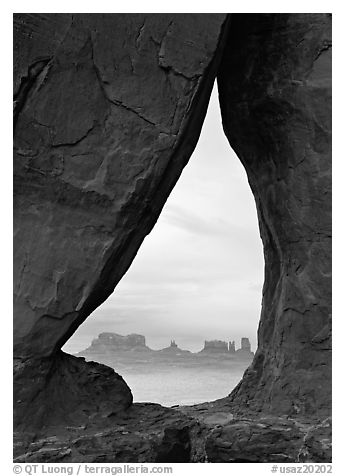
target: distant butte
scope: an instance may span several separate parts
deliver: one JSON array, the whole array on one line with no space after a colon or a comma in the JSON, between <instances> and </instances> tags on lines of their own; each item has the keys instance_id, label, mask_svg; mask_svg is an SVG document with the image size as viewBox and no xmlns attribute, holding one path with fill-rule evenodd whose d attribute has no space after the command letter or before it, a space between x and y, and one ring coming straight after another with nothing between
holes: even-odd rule
<instances>
[{"instance_id":1,"label":"distant butte","mask_svg":"<svg viewBox=\"0 0 345 476\"><path fill-rule=\"evenodd\" d=\"M95 339L93 339L90 346L84 350L79 352L78 355L81 356L92 354L108 354L121 352L148 352L152 354L181 355L187 356L189 355L206 357L218 355L223 356L235 356L247 360L253 358L254 354L251 350L250 340L244 336L241 340L241 348L235 350L235 341L228 342L217 340L204 341L204 348L200 351L194 353L188 350L181 349L176 343L175 340L171 340L170 346L156 350L149 348L146 344L146 340L145 336L137 334L131 334L124 336L115 333L103 332Z\"/></svg>"}]
</instances>

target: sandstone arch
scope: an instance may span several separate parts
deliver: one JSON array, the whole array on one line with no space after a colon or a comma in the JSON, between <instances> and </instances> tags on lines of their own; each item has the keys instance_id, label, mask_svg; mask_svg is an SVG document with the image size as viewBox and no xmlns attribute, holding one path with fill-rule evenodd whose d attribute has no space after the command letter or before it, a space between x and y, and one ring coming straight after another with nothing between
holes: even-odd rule
<instances>
[{"instance_id":1,"label":"sandstone arch","mask_svg":"<svg viewBox=\"0 0 345 476\"><path fill-rule=\"evenodd\" d=\"M15 425L23 433L58 424L79 423L95 414L103 418L123 411L131 405L131 392L121 378L101 365L96 367L61 353L61 347L84 319L109 295L128 268L144 238L151 229L197 142L214 80L217 74L224 128L230 142L246 168L257 205L262 239L265 247L266 271L258 350L253 364L226 403L233 412L280 414L321 420L330 414L330 388L324 383L330 379L329 337L330 279L330 18L328 14L258 14L254 15L186 14L92 14L16 14L15 19L15 89L15 197L14 206L15 256L14 277ZM165 434L163 448L170 446L171 433ZM197 459L195 448L185 457ZM151 458L161 459L162 447Z\"/></svg>"},{"instance_id":2,"label":"sandstone arch","mask_svg":"<svg viewBox=\"0 0 345 476\"><path fill-rule=\"evenodd\" d=\"M265 256L265 280L262 309L258 336L259 342L254 364L232 398L242 405L245 401L258 408L293 414L318 412L327 415L331 404L330 397L331 269L331 30L330 15L281 14L238 15L231 29L218 78L224 127L230 143L245 167L256 202ZM260 37L260 48L257 42Z\"/></svg>"}]
</instances>

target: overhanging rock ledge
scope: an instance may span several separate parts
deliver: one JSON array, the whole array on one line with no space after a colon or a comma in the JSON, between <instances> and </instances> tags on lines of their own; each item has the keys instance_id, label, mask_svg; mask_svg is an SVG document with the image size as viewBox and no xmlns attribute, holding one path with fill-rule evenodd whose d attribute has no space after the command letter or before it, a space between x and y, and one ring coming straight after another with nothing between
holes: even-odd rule
<instances>
[{"instance_id":1,"label":"overhanging rock ledge","mask_svg":"<svg viewBox=\"0 0 345 476\"><path fill-rule=\"evenodd\" d=\"M331 19L329 14L66 14L14 14L14 357L15 457L17 461L71 462L298 461L330 461L330 393L331 220L331 122ZM266 262L263 302L258 335L258 348L252 365L230 396L212 403L170 410L154 404L132 404L131 390L114 370L62 353L61 347L95 308L109 296L130 265L144 239L154 225L166 200L196 146L216 75L218 79L224 131L246 169L256 203Z\"/></svg>"}]
</instances>

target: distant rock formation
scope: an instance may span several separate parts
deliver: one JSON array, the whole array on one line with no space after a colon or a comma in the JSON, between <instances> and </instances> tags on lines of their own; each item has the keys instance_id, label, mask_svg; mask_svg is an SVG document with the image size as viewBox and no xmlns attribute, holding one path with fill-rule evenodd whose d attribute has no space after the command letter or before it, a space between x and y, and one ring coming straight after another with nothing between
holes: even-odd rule
<instances>
[{"instance_id":1,"label":"distant rock formation","mask_svg":"<svg viewBox=\"0 0 345 476\"><path fill-rule=\"evenodd\" d=\"M236 349L235 348L235 341L229 341L229 348L228 346L229 353L235 353Z\"/></svg>"},{"instance_id":2,"label":"distant rock formation","mask_svg":"<svg viewBox=\"0 0 345 476\"><path fill-rule=\"evenodd\" d=\"M104 332L99 334L97 338L92 340L91 345L83 351L79 352L79 356L87 355L91 353L96 354L106 354L120 352L149 352L155 355L167 354L172 356L177 355L214 355L232 355L239 358L253 358L254 354L251 350L251 346L249 338L245 337L241 338L241 348L236 350L235 341L209 340L204 340L204 347L200 352L194 353L188 350L182 349L176 344L175 340L171 340L170 346L158 350L154 350L147 346L145 336L138 334L131 334L124 336L116 333Z\"/></svg>"},{"instance_id":3,"label":"distant rock formation","mask_svg":"<svg viewBox=\"0 0 345 476\"><path fill-rule=\"evenodd\" d=\"M145 336L138 334L131 334L124 336L114 333L106 332L99 334L98 338L92 340L91 346L82 353L106 353L120 351L152 351L146 344Z\"/></svg>"},{"instance_id":4,"label":"distant rock formation","mask_svg":"<svg viewBox=\"0 0 345 476\"><path fill-rule=\"evenodd\" d=\"M170 346L162 349L157 352L162 353L164 353L172 355L190 354L192 353L188 350L184 350L180 348L179 348L175 341L176 340L171 340Z\"/></svg>"},{"instance_id":5,"label":"distant rock formation","mask_svg":"<svg viewBox=\"0 0 345 476\"><path fill-rule=\"evenodd\" d=\"M214 353L227 353L228 351L228 346L227 342L219 340L211 340L209 341L205 340L204 343L204 347L201 351L201 352Z\"/></svg>"},{"instance_id":6,"label":"distant rock formation","mask_svg":"<svg viewBox=\"0 0 345 476\"><path fill-rule=\"evenodd\" d=\"M237 351L235 345L235 341L230 341L228 342L220 340L211 340L209 341L205 340L204 344L204 348L199 352L202 354L232 354L238 357L251 358L255 355L251 350L251 346L249 338L245 337L241 337L241 347Z\"/></svg>"},{"instance_id":7,"label":"distant rock formation","mask_svg":"<svg viewBox=\"0 0 345 476\"><path fill-rule=\"evenodd\" d=\"M241 340L241 350L245 350L246 351L251 352L251 345L249 340L250 339L246 337L242 337Z\"/></svg>"},{"instance_id":8,"label":"distant rock formation","mask_svg":"<svg viewBox=\"0 0 345 476\"><path fill-rule=\"evenodd\" d=\"M248 357L252 357L255 355L254 354L251 350L251 346L249 338L245 337L242 337L241 340L241 348L236 351L236 355L239 356Z\"/></svg>"}]
</instances>

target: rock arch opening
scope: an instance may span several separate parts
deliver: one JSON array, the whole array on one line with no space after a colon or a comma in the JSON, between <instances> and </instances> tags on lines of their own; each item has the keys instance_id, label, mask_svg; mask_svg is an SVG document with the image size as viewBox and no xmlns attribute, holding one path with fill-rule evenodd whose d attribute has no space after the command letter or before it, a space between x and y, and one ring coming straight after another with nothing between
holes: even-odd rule
<instances>
[{"instance_id":1,"label":"rock arch opening","mask_svg":"<svg viewBox=\"0 0 345 476\"><path fill-rule=\"evenodd\" d=\"M215 82L198 144L182 174L168 199L154 228L144 241L128 271L109 298L83 323L62 350L109 365L122 375L131 389L135 401L152 401L168 406L176 404L193 404L226 396L237 385L254 354L246 350L241 338L249 339L252 352L256 349L256 334L260 311L263 280L263 256L254 199L249 186L244 168L230 148L222 128L217 86ZM138 334L146 338L146 342L133 338L126 342L116 335ZM229 341L236 343L228 351Z\"/></svg>"},{"instance_id":2,"label":"rock arch opening","mask_svg":"<svg viewBox=\"0 0 345 476\"><path fill-rule=\"evenodd\" d=\"M327 14L14 14L14 23L14 375L14 425L18 436L16 451L19 461L80 461L86 453L91 461L105 462L124 461L266 461L326 461L330 454L331 354L331 15ZM258 336L258 348L251 366L231 395L216 404L228 415L219 427L212 408L205 408L206 419L156 405L132 405L132 394L123 379L110 368L65 354L60 349L92 312L106 300L129 267L145 236L149 234L196 146L214 81L217 77L224 130L229 141L246 170L257 207L265 260L265 280ZM268 450L261 448L265 436ZM122 424L127 431L118 433Z\"/></svg>"}]
</instances>

